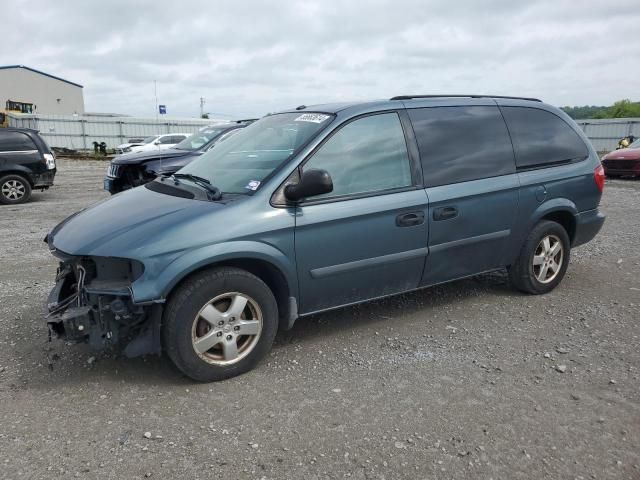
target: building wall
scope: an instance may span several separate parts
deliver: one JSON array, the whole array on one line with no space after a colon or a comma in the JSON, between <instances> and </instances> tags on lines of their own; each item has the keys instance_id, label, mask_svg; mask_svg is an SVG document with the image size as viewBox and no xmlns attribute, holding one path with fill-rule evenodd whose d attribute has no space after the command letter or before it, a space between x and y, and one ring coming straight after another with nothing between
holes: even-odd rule
<instances>
[{"instance_id":1,"label":"building wall","mask_svg":"<svg viewBox=\"0 0 640 480\"><path fill-rule=\"evenodd\" d=\"M0 69L0 109L4 109L7 100L11 100L35 104L37 108L36 112L40 114L84 114L83 88L22 68L11 68L9 69Z\"/></svg>"}]
</instances>

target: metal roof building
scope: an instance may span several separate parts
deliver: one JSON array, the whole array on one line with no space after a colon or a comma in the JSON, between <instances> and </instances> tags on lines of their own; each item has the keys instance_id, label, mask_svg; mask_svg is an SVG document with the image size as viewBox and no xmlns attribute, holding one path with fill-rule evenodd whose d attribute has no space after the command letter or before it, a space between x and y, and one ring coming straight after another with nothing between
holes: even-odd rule
<instances>
[{"instance_id":1,"label":"metal roof building","mask_svg":"<svg viewBox=\"0 0 640 480\"><path fill-rule=\"evenodd\" d=\"M67 115L84 113L83 85L22 65L9 65L0 67L0 109L5 108L6 101L21 102L35 105L34 113Z\"/></svg>"}]
</instances>

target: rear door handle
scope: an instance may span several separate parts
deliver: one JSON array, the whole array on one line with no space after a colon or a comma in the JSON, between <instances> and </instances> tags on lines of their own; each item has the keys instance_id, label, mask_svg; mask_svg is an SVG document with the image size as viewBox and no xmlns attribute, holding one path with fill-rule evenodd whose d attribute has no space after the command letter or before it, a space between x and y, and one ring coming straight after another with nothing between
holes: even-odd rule
<instances>
[{"instance_id":1,"label":"rear door handle","mask_svg":"<svg viewBox=\"0 0 640 480\"><path fill-rule=\"evenodd\" d=\"M454 218L458 216L458 210L456 207L449 206L445 207L442 207L434 209L433 214L433 221L439 221Z\"/></svg>"},{"instance_id":2,"label":"rear door handle","mask_svg":"<svg viewBox=\"0 0 640 480\"><path fill-rule=\"evenodd\" d=\"M396 225L400 227L407 227L419 225L423 224L425 221L425 214L421 210L417 212L411 212L399 215L396 218Z\"/></svg>"}]
</instances>

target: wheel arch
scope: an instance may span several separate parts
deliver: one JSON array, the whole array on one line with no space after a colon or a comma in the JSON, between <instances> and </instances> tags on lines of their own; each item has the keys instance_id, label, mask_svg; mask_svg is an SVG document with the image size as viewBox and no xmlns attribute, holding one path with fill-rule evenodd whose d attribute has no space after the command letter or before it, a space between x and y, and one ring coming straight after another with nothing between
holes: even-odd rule
<instances>
[{"instance_id":1,"label":"wheel arch","mask_svg":"<svg viewBox=\"0 0 640 480\"><path fill-rule=\"evenodd\" d=\"M575 238L578 210L576 206L571 200L564 198L556 198L543 203L538 208L535 212L530 226L529 231L541 220L549 220L560 224L566 231L572 245Z\"/></svg>"},{"instance_id":2,"label":"wheel arch","mask_svg":"<svg viewBox=\"0 0 640 480\"><path fill-rule=\"evenodd\" d=\"M555 210L543 216L540 220L548 220L553 221L559 224L564 228L568 235L570 240L570 244L573 245L575 237L576 231L576 219L574 215L567 210Z\"/></svg>"},{"instance_id":3,"label":"wheel arch","mask_svg":"<svg viewBox=\"0 0 640 480\"><path fill-rule=\"evenodd\" d=\"M284 253L272 246L257 242L231 242L223 244L215 245L183 255L169 264L164 270L157 271L150 265L141 278L132 285L135 301L141 303L162 301L170 296L177 287L189 278L206 270L218 267L235 267L249 272L264 281L274 294L278 306L280 327L285 329L290 327L297 316L297 303L298 293L295 267Z\"/></svg>"},{"instance_id":4,"label":"wheel arch","mask_svg":"<svg viewBox=\"0 0 640 480\"><path fill-rule=\"evenodd\" d=\"M10 164L4 166L0 171L0 178L9 175L18 175L26 179L32 189L34 185L32 178L32 173L29 169L16 165Z\"/></svg>"},{"instance_id":5,"label":"wheel arch","mask_svg":"<svg viewBox=\"0 0 640 480\"><path fill-rule=\"evenodd\" d=\"M184 276L176 283L172 287L170 292L168 292L167 297L184 282L190 278L204 271L221 267L232 267L247 271L259 278L267 285L274 295L278 306L279 318L279 329L288 329L291 315L297 315L297 311L292 312L290 298L292 298L291 290L285 274L276 266L271 262L261 259L242 257L237 258L230 258L203 265Z\"/></svg>"}]
</instances>

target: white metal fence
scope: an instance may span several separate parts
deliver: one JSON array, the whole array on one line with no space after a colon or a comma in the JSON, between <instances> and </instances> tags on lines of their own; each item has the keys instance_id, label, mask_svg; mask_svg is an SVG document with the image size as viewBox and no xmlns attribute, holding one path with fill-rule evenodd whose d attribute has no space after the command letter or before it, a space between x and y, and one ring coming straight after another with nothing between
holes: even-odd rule
<instances>
[{"instance_id":1,"label":"white metal fence","mask_svg":"<svg viewBox=\"0 0 640 480\"><path fill-rule=\"evenodd\" d=\"M620 118L616 119L593 119L577 120L576 122L582 129L590 140L597 152L607 152L615 149L620 139L630 135L640 138L640 118Z\"/></svg>"},{"instance_id":2,"label":"white metal fence","mask_svg":"<svg viewBox=\"0 0 640 480\"><path fill-rule=\"evenodd\" d=\"M10 126L38 129L51 147L63 147L73 149L93 149L93 142L105 142L108 148L113 148L119 144L125 143L128 138L167 133L193 133L203 126L226 122L226 120L214 119L158 119L127 117L117 117L94 115L21 115L9 114L9 122ZM615 149L619 140L625 136L632 135L640 138L640 118L621 118L619 119L595 119L577 120L578 124L587 135L598 152L609 151Z\"/></svg>"},{"instance_id":3,"label":"white metal fence","mask_svg":"<svg viewBox=\"0 0 640 480\"><path fill-rule=\"evenodd\" d=\"M15 127L30 128L37 129L51 147L60 147L78 150L93 149L93 142L105 142L110 149L118 145L126 142L128 138L139 137L168 133L194 133L203 126L226 122L226 120L212 119L170 119L164 118L156 119L129 117L118 117L94 115L25 115L9 114L9 125Z\"/></svg>"}]
</instances>

